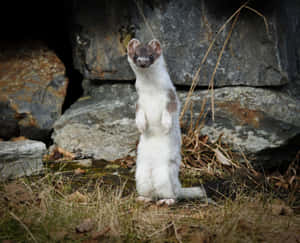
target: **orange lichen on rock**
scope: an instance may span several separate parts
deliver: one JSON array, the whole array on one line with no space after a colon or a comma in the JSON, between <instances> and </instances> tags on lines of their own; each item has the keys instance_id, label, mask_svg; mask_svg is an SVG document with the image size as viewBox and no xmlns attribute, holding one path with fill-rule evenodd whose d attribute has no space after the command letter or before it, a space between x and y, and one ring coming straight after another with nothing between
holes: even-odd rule
<instances>
[{"instance_id":1,"label":"orange lichen on rock","mask_svg":"<svg viewBox=\"0 0 300 243\"><path fill-rule=\"evenodd\" d=\"M256 128L258 128L260 124L260 121L263 117L262 113L260 111L248 109L241 106L241 104L236 102L235 103L231 102L227 103L217 103L216 105L221 108L228 112L229 112L239 121L240 125L246 125L244 124L250 125Z\"/></svg>"},{"instance_id":2,"label":"orange lichen on rock","mask_svg":"<svg viewBox=\"0 0 300 243\"><path fill-rule=\"evenodd\" d=\"M2 121L3 127L12 127L9 123L14 122L18 123L19 128L16 126L9 131L2 129L1 132L2 136L8 139L13 136L20 135L24 135L19 127L30 128L34 128L26 136L35 133L40 135L43 130L46 135L54 122L61 113L62 106L66 95L68 80L65 75L65 66L57 56L54 51L50 50L44 43L37 41L5 42L1 41L0 44L1 49L0 56L0 103L5 109L0 110L0 116L3 117Z\"/></svg>"}]
</instances>

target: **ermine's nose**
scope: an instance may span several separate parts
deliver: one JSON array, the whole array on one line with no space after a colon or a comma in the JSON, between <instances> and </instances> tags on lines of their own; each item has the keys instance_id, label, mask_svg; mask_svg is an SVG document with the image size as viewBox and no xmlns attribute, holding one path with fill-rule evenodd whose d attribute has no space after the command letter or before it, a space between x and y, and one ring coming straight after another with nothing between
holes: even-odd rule
<instances>
[{"instance_id":1,"label":"ermine's nose","mask_svg":"<svg viewBox=\"0 0 300 243\"><path fill-rule=\"evenodd\" d=\"M144 68L145 66L146 68L149 63L149 59L144 57L139 57L137 60L137 62L139 66Z\"/></svg>"}]
</instances>

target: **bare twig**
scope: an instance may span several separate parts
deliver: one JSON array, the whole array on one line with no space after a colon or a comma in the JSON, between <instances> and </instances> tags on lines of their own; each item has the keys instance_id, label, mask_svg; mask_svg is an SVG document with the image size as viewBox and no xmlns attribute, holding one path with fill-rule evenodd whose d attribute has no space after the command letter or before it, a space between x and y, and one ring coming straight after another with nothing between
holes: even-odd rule
<instances>
[{"instance_id":1,"label":"bare twig","mask_svg":"<svg viewBox=\"0 0 300 243\"><path fill-rule=\"evenodd\" d=\"M151 238L155 235L160 233L163 232L169 228L173 226L173 225L174 224L170 223L168 224L164 227L161 229L154 232L147 237Z\"/></svg>"},{"instance_id":2,"label":"bare twig","mask_svg":"<svg viewBox=\"0 0 300 243\"><path fill-rule=\"evenodd\" d=\"M180 243L182 243L181 237L178 235L177 228L173 220L172 223L173 227L176 240Z\"/></svg>"},{"instance_id":3,"label":"bare twig","mask_svg":"<svg viewBox=\"0 0 300 243\"><path fill-rule=\"evenodd\" d=\"M252 8L248 6L246 6L244 7L252 11L258 15L263 18L267 34L269 35L269 29L267 19L264 15L255 9Z\"/></svg>"},{"instance_id":4,"label":"bare twig","mask_svg":"<svg viewBox=\"0 0 300 243\"><path fill-rule=\"evenodd\" d=\"M186 110L190 100L192 94L198 83L198 79L202 66L206 60L216 40L220 33L224 30L227 25L236 15L240 13L240 12L249 2L249 0L248 0L226 20L226 21L219 29L209 46L200 64L198 69L195 74L193 79L192 82L187 98L182 110L180 117L181 120Z\"/></svg>"},{"instance_id":5,"label":"bare twig","mask_svg":"<svg viewBox=\"0 0 300 243\"><path fill-rule=\"evenodd\" d=\"M211 105L212 115L212 119L214 122L214 79L217 69L219 65L225 49L232 34L233 29L237 22L239 15L240 12L239 11L235 17L230 30L225 40L221 50L218 57L217 62L215 66L214 70L209 83L209 88L211 91Z\"/></svg>"}]
</instances>

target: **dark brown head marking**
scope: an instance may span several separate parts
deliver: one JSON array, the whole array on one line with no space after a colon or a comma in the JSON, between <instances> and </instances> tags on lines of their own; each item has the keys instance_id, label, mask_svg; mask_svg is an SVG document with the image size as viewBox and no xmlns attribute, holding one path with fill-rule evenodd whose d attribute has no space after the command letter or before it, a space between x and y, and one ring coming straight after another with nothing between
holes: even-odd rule
<instances>
[{"instance_id":1,"label":"dark brown head marking","mask_svg":"<svg viewBox=\"0 0 300 243\"><path fill-rule=\"evenodd\" d=\"M155 61L161 54L162 53L161 46L158 40L153 40L151 41L147 44L141 44L137 39L133 39L129 42L127 50L129 57L132 59L136 66L143 68L146 68L152 65Z\"/></svg>"},{"instance_id":2,"label":"dark brown head marking","mask_svg":"<svg viewBox=\"0 0 300 243\"><path fill-rule=\"evenodd\" d=\"M176 95L174 91L170 89L168 92L168 98L169 100L167 104L167 108L168 112L170 112L171 113L176 111L177 109L177 102Z\"/></svg>"}]
</instances>

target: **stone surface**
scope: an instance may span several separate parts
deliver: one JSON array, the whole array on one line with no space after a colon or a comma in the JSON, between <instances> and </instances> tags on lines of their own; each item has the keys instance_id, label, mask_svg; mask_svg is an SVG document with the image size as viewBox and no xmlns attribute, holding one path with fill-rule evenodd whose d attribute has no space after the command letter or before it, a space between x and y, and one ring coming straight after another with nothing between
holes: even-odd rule
<instances>
[{"instance_id":1,"label":"stone surface","mask_svg":"<svg viewBox=\"0 0 300 243\"><path fill-rule=\"evenodd\" d=\"M46 152L46 147L44 143L38 141L28 140L18 141L14 142L10 141L4 141L0 142L0 180L2 181L7 179L14 178L26 175L27 176L40 172L43 168L42 160L43 156Z\"/></svg>"},{"instance_id":2,"label":"stone surface","mask_svg":"<svg viewBox=\"0 0 300 243\"><path fill-rule=\"evenodd\" d=\"M74 9L73 41L74 65L87 79L110 80L131 80L135 78L126 60L126 45L133 36L147 42L153 38L149 26L151 27L154 36L162 42L165 57L170 70L171 77L175 84L189 85L203 57L215 34L218 30L240 5L231 6L227 7L219 1L213 4L209 1L203 0L195 0L181 1L177 0L163 1L136 1L140 7L141 12L133 1L119 1L115 0L107 1L88 0L76 2ZM276 47L277 43L274 19L274 12L272 8L264 13L268 21L268 33L262 18L249 10L243 10L239 17L237 24L233 32L232 37L225 51L215 77L215 86L241 85L254 86L276 86L288 83L285 72L281 68ZM213 72L219 54L225 40L231 28L229 23L217 40L201 72L199 85L207 86ZM148 25L144 21L142 15L146 18Z\"/></svg>"},{"instance_id":3,"label":"stone surface","mask_svg":"<svg viewBox=\"0 0 300 243\"><path fill-rule=\"evenodd\" d=\"M67 110L54 125L54 132L52 136L54 144L81 157L91 157L97 159L114 160L118 158L126 156L131 150L135 148L135 144L138 137L138 132L135 126L134 117L135 119L135 103L136 97L133 95L134 91L134 86L128 84L116 85L103 85L98 87L97 97L87 96L83 97Z\"/></svg>"},{"instance_id":4,"label":"stone surface","mask_svg":"<svg viewBox=\"0 0 300 243\"><path fill-rule=\"evenodd\" d=\"M209 135L210 139L214 141L223 133L223 142L230 143L235 151L242 151L255 166L263 165L265 168L278 166L284 162L290 162L295 156L300 146L300 102L282 93L265 89L245 87L232 87L230 88L224 88L216 89L214 97L215 109L215 121L212 120L211 105L211 96L209 91L195 91L191 99L194 105L194 118L198 117L203 100L206 99L205 111L209 111L205 120L205 124L200 133ZM185 100L186 94L180 94L181 99Z\"/></svg>"},{"instance_id":5,"label":"stone surface","mask_svg":"<svg viewBox=\"0 0 300 243\"><path fill-rule=\"evenodd\" d=\"M193 117L197 118L201 110L203 100L206 99L205 111L208 111L201 133L208 135L213 142L223 133L223 141L232 145L233 150L243 152L254 165L262 164L266 167L274 167L285 161L292 159L300 145L300 102L280 92L260 88L242 87L216 88L214 97L215 107L215 122L212 121L210 92L206 90L195 91L192 98L194 112ZM85 80L84 85L88 87L86 95L91 95L74 104L55 124L53 139L56 144L64 149L100 159L112 160L124 156L133 148L138 136L134 120L134 105L136 98L136 93L133 84L98 85L93 81ZM177 91L183 106L187 96L187 91ZM189 121L189 111L185 116L185 120Z\"/></svg>"},{"instance_id":6,"label":"stone surface","mask_svg":"<svg viewBox=\"0 0 300 243\"><path fill-rule=\"evenodd\" d=\"M300 101L300 1L288 0L286 1L278 1L279 5L276 9L276 22L278 31L277 34L279 54L283 68L287 71L290 82L287 88L288 93L294 96Z\"/></svg>"},{"instance_id":7,"label":"stone surface","mask_svg":"<svg viewBox=\"0 0 300 243\"><path fill-rule=\"evenodd\" d=\"M8 139L14 136L23 136L34 139L43 140L48 136L52 128L53 123L61 115L61 108L65 98L68 81L65 75L65 68L63 64L53 51L49 50L43 43L35 41L28 41L19 43L1 43L0 64L0 138Z\"/></svg>"}]
</instances>

